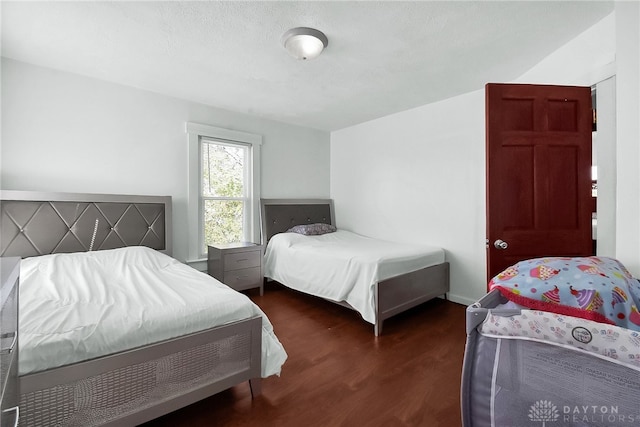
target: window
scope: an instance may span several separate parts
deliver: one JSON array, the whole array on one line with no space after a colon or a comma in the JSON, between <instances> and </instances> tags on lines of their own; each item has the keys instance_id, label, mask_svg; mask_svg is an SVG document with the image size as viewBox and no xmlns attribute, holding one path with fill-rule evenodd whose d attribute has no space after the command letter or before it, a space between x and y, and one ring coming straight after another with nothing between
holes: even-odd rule
<instances>
[{"instance_id":1,"label":"window","mask_svg":"<svg viewBox=\"0 0 640 427\"><path fill-rule=\"evenodd\" d=\"M207 245L218 243L230 243L236 241L259 241L259 180L260 150L261 136L242 132L191 123L187 123L187 132L189 136L189 255L190 261L198 261L206 258Z\"/></svg>"},{"instance_id":2,"label":"window","mask_svg":"<svg viewBox=\"0 0 640 427\"><path fill-rule=\"evenodd\" d=\"M201 138L200 147L201 170L202 182L200 188L201 205L204 240L203 253L209 244L220 243L228 243L251 240L244 233L250 226L244 222L248 216L244 208L250 206L248 199L250 195L248 179L250 175L248 168L250 164L249 153L249 147L243 144L237 144Z\"/></svg>"}]
</instances>

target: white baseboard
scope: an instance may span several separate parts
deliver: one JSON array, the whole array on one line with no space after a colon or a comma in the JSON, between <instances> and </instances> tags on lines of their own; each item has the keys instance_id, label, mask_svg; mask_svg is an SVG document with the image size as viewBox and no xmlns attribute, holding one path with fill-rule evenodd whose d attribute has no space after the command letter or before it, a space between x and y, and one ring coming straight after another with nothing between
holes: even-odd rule
<instances>
[{"instance_id":1,"label":"white baseboard","mask_svg":"<svg viewBox=\"0 0 640 427\"><path fill-rule=\"evenodd\" d=\"M476 302L477 300L470 299L467 297L462 296L449 293L448 295L448 299L453 302L456 303L468 306Z\"/></svg>"}]
</instances>

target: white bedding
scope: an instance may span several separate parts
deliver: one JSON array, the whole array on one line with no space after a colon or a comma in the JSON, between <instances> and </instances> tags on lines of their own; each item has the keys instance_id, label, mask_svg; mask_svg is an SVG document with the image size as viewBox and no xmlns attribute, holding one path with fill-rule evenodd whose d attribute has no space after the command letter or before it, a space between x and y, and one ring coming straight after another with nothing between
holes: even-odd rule
<instances>
[{"instance_id":1,"label":"white bedding","mask_svg":"<svg viewBox=\"0 0 640 427\"><path fill-rule=\"evenodd\" d=\"M445 254L442 248L423 245L414 245L402 244L370 238L344 230L317 236L307 236L295 233L282 233L274 235L269 241L265 254L265 276L294 289L313 295L339 302L345 301L360 313L365 321L375 324L375 305L374 292L376 283L393 277L445 262Z\"/></svg>"},{"instance_id":2,"label":"white bedding","mask_svg":"<svg viewBox=\"0 0 640 427\"><path fill-rule=\"evenodd\" d=\"M269 319L248 297L235 291L211 277L154 250L144 247L130 247L103 251L49 255L25 259L21 262L19 324L19 366L21 375L81 361L160 341L258 315L262 315L262 377L278 374L288 355L275 335Z\"/></svg>"}]
</instances>

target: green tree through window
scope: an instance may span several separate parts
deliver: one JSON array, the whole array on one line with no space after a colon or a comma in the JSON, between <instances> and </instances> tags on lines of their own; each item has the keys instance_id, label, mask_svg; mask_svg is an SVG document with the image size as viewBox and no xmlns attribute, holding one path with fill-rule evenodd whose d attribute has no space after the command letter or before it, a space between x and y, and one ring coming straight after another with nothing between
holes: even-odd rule
<instances>
[{"instance_id":1,"label":"green tree through window","mask_svg":"<svg viewBox=\"0 0 640 427\"><path fill-rule=\"evenodd\" d=\"M202 173L201 194L204 234L204 252L207 245L218 243L230 243L244 240L245 216L248 194L248 160L249 150L248 146L205 139L202 139L201 144Z\"/></svg>"}]
</instances>

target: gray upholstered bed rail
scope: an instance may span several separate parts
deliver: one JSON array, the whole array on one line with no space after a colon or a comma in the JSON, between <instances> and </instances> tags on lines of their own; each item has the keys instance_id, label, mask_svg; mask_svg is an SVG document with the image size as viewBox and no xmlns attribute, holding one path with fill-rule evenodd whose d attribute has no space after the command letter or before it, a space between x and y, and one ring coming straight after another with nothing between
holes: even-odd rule
<instances>
[{"instance_id":1,"label":"gray upholstered bed rail","mask_svg":"<svg viewBox=\"0 0 640 427\"><path fill-rule=\"evenodd\" d=\"M335 225L335 217L333 203L332 199L261 199L261 221L262 241L265 245L273 235L286 231L294 226L303 224L322 223Z\"/></svg>"},{"instance_id":2,"label":"gray upholstered bed rail","mask_svg":"<svg viewBox=\"0 0 640 427\"><path fill-rule=\"evenodd\" d=\"M0 256L18 256L25 257L56 253L111 249L128 246L147 246L170 255L172 254L171 212L171 196L146 196L34 192L1 190L0 195Z\"/></svg>"}]
</instances>

